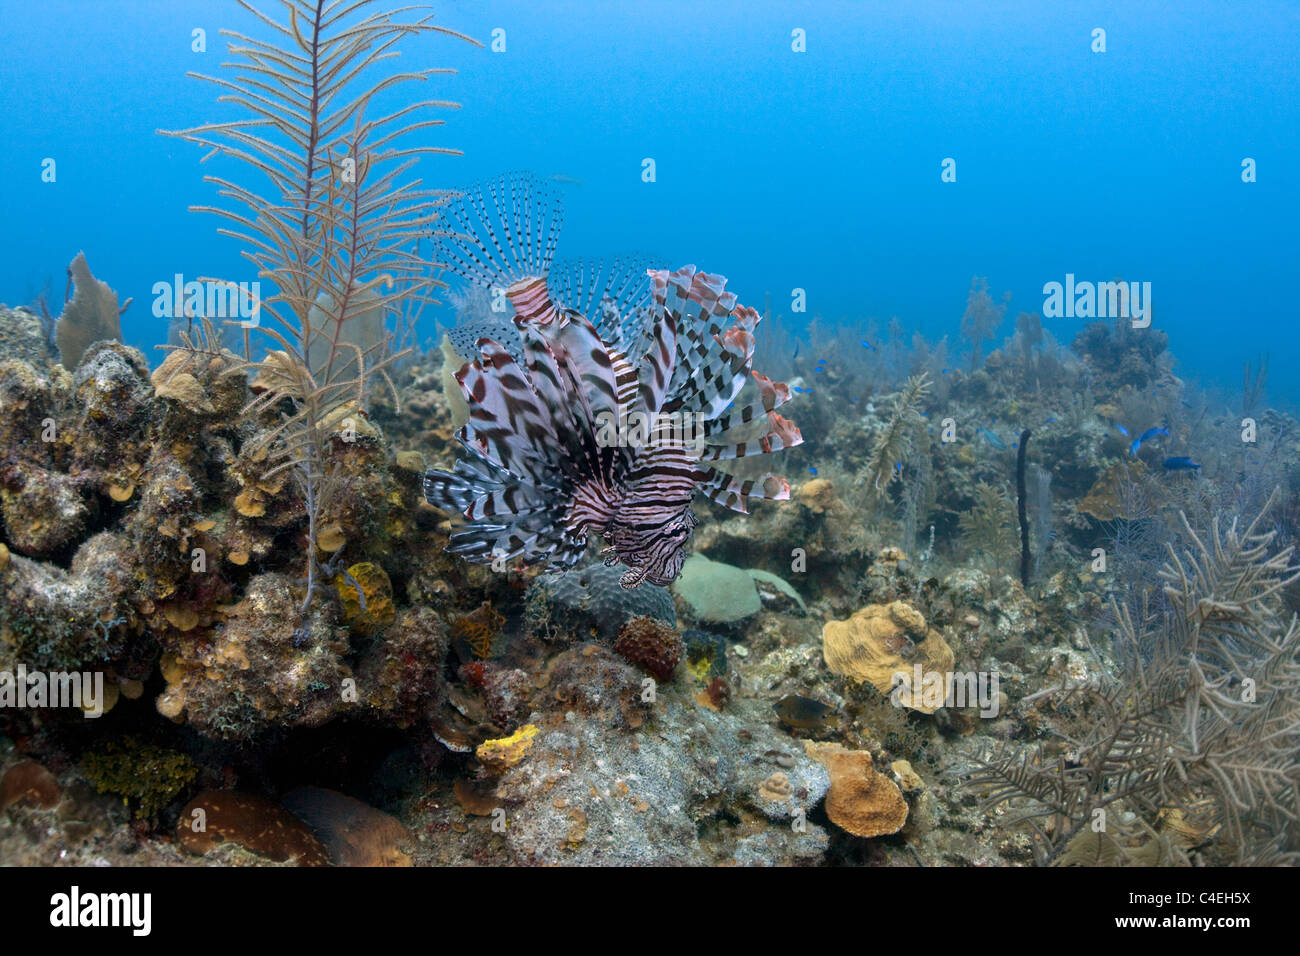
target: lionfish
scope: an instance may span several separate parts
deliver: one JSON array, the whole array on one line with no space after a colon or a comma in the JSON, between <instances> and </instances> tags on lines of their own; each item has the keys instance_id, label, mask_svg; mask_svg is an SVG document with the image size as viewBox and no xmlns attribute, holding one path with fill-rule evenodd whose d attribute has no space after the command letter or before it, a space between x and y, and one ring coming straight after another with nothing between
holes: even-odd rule
<instances>
[{"instance_id":1,"label":"lionfish","mask_svg":"<svg viewBox=\"0 0 1300 956\"><path fill-rule=\"evenodd\" d=\"M493 337L482 323L474 345L479 356L455 373L471 414L457 435L464 450L451 472L428 470L423 487L429 503L465 519L446 550L478 564L506 560L567 570L583 559L591 533L603 536L605 565L626 565L620 584L631 589L645 581L666 587L679 575L697 519L690 504L697 493L742 514L751 498L789 499L789 482L770 473L754 481L736 478L711 463L775 452L802 443L798 427L775 411L791 400L791 388L750 369L759 312L737 304L723 277L685 266L676 270L630 268L625 261L604 269L552 264L562 217L557 201L546 199L546 184L526 175L510 175L463 193L442 211L451 231L440 234L439 263L513 307L512 334ZM752 376L758 400L736 408L735 399Z\"/></svg>"}]
</instances>

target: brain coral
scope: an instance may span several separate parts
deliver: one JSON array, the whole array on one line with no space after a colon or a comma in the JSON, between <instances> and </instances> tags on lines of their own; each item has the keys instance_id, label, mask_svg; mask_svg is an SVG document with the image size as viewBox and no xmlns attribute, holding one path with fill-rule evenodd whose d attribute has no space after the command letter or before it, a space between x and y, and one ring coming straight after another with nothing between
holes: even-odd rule
<instances>
[{"instance_id":1,"label":"brain coral","mask_svg":"<svg viewBox=\"0 0 1300 956\"><path fill-rule=\"evenodd\" d=\"M694 554L685 562L681 575L673 587L674 592L686 602L698 619L712 623L733 623L757 614L762 607L757 589L749 572L725 563L713 561L699 554Z\"/></svg>"},{"instance_id":2,"label":"brain coral","mask_svg":"<svg viewBox=\"0 0 1300 956\"><path fill-rule=\"evenodd\" d=\"M937 630L929 629L922 614L906 602L896 601L886 605L867 605L847 620L827 622L823 630L823 653L827 666L834 672L854 680L870 683L884 694L889 694L895 685L895 677L910 690L914 681L914 667L920 665L923 682L934 675L942 680L945 688L955 660L954 654ZM900 694L902 704L931 715L944 704L918 692Z\"/></svg>"}]
</instances>

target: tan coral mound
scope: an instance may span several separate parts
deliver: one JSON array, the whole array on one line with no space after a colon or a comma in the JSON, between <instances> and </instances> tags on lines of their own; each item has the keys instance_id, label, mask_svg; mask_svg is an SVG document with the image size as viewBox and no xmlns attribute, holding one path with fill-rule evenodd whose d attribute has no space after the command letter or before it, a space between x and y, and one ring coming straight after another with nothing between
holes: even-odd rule
<instances>
[{"instance_id":1,"label":"tan coral mound","mask_svg":"<svg viewBox=\"0 0 1300 956\"><path fill-rule=\"evenodd\" d=\"M1083 499L1077 504L1077 510L1100 521L1112 521L1118 519L1133 519L1158 510L1159 505L1158 494L1151 484L1144 463L1137 459L1121 459L1113 464L1098 477Z\"/></svg>"},{"instance_id":2,"label":"tan coral mound","mask_svg":"<svg viewBox=\"0 0 1300 956\"><path fill-rule=\"evenodd\" d=\"M833 484L829 479L821 478L814 478L798 488L795 496L797 501L815 514L821 515L836 509L839 502Z\"/></svg>"},{"instance_id":3,"label":"tan coral mound","mask_svg":"<svg viewBox=\"0 0 1300 956\"><path fill-rule=\"evenodd\" d=\"M908 807L900 789L891 779L873 769L871 754L865 751L851 751L835 743L804 741L808 756L822 763L829 770L831 782L825 801L826 811L831 821L848 833L867 838L897 833L907 821Z\"/></svg>"},{"instance_id":4,"label":"tan coral mound","mask_svg":"<svg viewBox=\"0 0 1300 956\"><path fill-rule=\"evenodd\" d=\"M929 683L932 674L942 682L940 686L947 688L947 676L953 670L955 655L938 631L928 627L922 614L906 602L896 601L886 605L867 605L847 620L827 622L823 630L823 655L827 665L833 672L857 681L870 683L883 693L890 694L895 685L895 674L902 674L898 681L912 691L915 665L920 664L923 682ZM944 704L917 688L915 693L899 693L900 702L923 713L932 714Z\"/></svg>"}]
</instances>

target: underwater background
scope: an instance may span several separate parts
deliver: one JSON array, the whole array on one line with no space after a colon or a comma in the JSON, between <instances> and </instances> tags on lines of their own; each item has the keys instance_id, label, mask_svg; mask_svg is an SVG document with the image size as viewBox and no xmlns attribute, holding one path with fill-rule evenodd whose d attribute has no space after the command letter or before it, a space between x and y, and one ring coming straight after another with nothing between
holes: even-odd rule
<instances>
[{"instance_id":1,"label":"underwater background","mask_svg":"<svg viewBox=\"0 0 1300 956\"><path fill-rule=\"evenodd\" d=\"M631 250L722 267L744 301L761 304L765 293L795 327L818 314L835 323L898 317L908 330L955 341L970 277L987 276L995 297L1011 292L1010 312L1043 312L1043 283L1076 278L1152 282L1154 324L1171 334L1183 378L1236 389L1244 362L1268 350L1278 371L1300 362L1300 341L1284 332L1298 316L1292 280L1300 252L1300 199L1286 162L1300 147L1294 104L1300 96L1300 10L1286 2L1252 4L1248 12L1220 3L716 3L638 2L598 4L550 0L540 3L438 3L438 21L489 42L493 28L506 30L505 53L415 37L403 58L460 71L434 80L431 95L463 104L427 140L466 155L425 159L420 172L431 187L454 188L511 168L569 177L565 244L570 256ZM0 299L29 303L46 284L61 293L63 267L77 248L134 306L124 318L123 339L150 354L167 329L148 313L151 285L175 274L250 278L235 246L185 207L210 198L192 150L153 133L216 119L211 88L183 77L187 70L214 73L225 52L217 33L240 10L204 0L51 0L37 8L6 0L0 35L10 53L0 68L11 147L0 158L6 215L31 226L0 261ZM1273 375L1273 399L1300 400L1294 376ZM1047 329L1067 343L1083 323L1054 318ZM41 182L40 161L58 160L58 183ZM191 52L190 31L207 29L208 53ZM941 160L957 160L957 182L941 183ZM794 288L807 290L807 312L789 311ZM1092 53L1091 30L1106 29L1106 52ZM1242 183L1241 161L1258 163L1258 181ZM806 53L790 49L795 28L807 31ZM656 182L641 181L645 157L656 160Z\"/></svg>"},{"instance_id":2,"label":"underwater background","mask_svg":"<svg viewBox=\"0 0 1300 956\"><path fill-rule=\"evenodd\" d=\"M1300 860L1300 438L1295 295L1300 12L1292 3L524 3L457 0L388 12L382 0L215 0L1 3L5 248L0 260L0 865L1288 866ZM260 287L258 322L221 308L214 279ZM1107 294L1124 282L1132 312L1101 313ZM209 296L186 314L187 283Z\"/></svg>"}]
</instances>

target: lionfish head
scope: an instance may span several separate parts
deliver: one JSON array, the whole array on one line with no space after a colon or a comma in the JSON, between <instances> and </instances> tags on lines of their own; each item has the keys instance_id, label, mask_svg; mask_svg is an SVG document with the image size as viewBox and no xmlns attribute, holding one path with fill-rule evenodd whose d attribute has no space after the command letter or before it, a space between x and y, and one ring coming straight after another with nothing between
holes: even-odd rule
<instances>
[{"instance_id":1,"label":"lionfish head","mask_svg":"<svg viewBox=\"0 0 1300 956\"><path fill-rule=\"evenodd\" d=\"M621 563L629 567L620 580L621 586L626 589L635 588L644 582L663 587L669 586L679 575L686 557L685 549L699 520L688 507L663 523L648 528L616 525L610 531L611 546L602 551L607 567Z\"/></svg>"}]
</instances>

